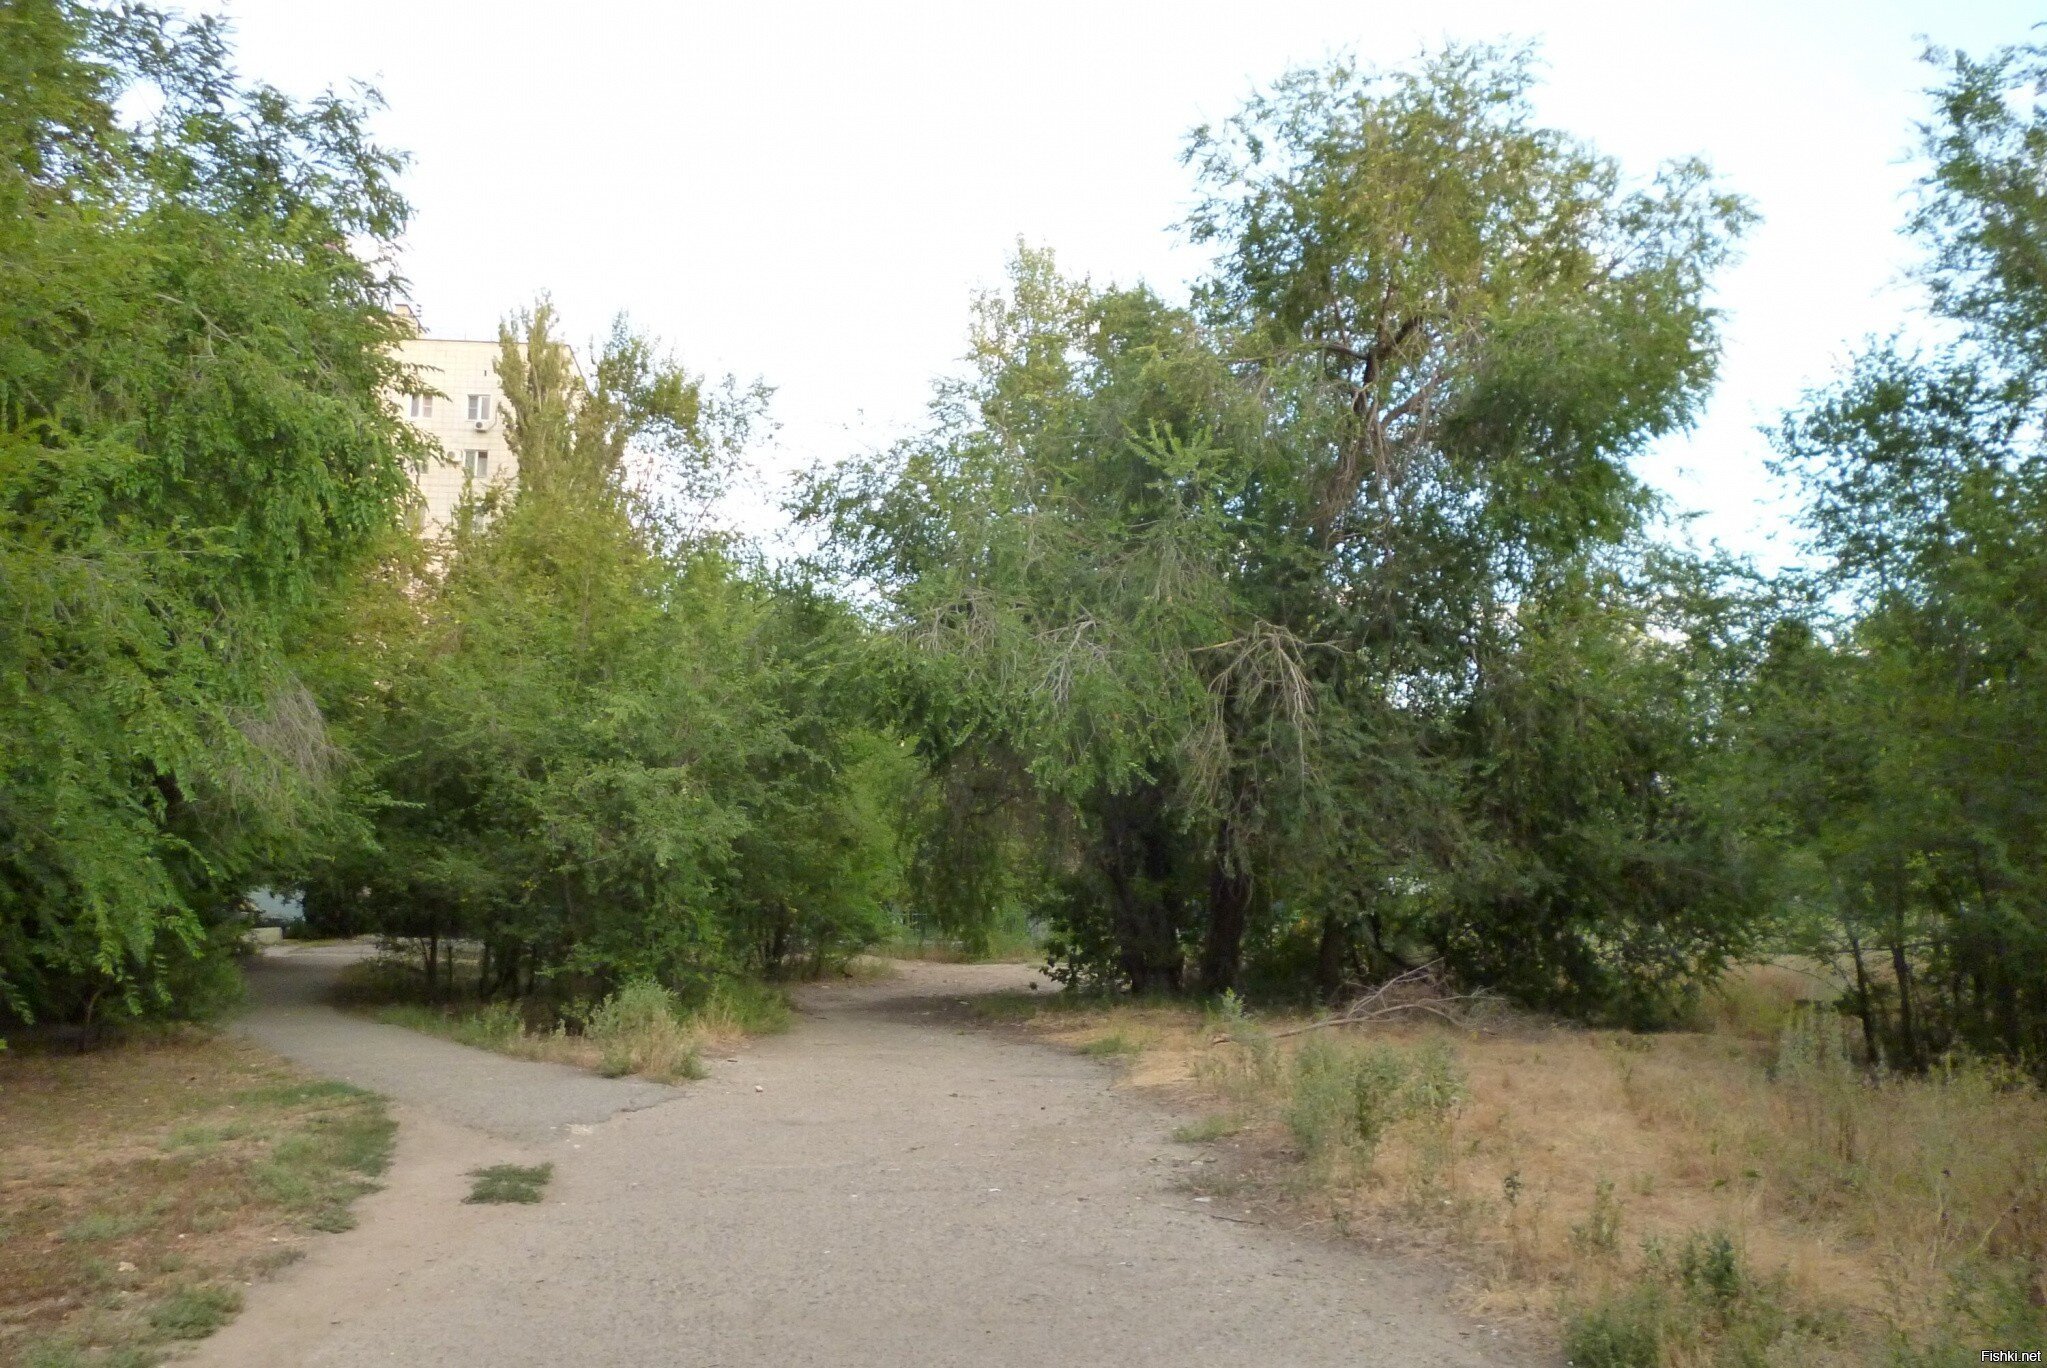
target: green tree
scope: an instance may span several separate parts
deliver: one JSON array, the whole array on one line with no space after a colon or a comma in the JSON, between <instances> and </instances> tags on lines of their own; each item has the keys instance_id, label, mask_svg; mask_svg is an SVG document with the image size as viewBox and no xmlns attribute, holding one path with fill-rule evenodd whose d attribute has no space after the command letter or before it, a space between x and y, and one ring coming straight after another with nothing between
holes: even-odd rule
<instances>
[{"instance_id":1,"label":"green tree","mask_svg":"<svg viewBox=\"0 0 2047 1368\"><path fill-rule=\"evenodd\" d=\"M452 936L482 943L481 991L551 999L559 1009L598 998L628 978L654 978L688 994L727 974L772 972L877 940L893 852L887 746L865 724L858 625L843 609L748 569L720 537L680 533L632 468L642 458L672 478L663 487L702 485L742 437L752 401L729 408L622 323L580 370L543 305L504 329L499 367L521 484L471 502L401 594L412 616L356 693L347 725L375 755L381 802L374 843L345 852L320 879L327 899L367 904L371 925L425 943L429 975L446 988L454 970L439 948Z\"/></svg>"},{"instance_id":2,"label":"green tree","mask_svg":"<svg viewBox=\"0 0 2047 1368\"><path fill-rule=\"evenodd\" d=\"M324 96L306 104L234 77L220 25L127 6L105 11L61 0L21 0L0 10L0 510L0 1011L17 1019L102 1019L192 1008L216 955L222 914L249 883L290 868L349 818L333 781L345 761L327 737L302 643L396 522L417 444L383 396L406 383L389 354L396 284L389 252L407 213L391 182L399 160L366 140L367 97ZM125 121L127 102L155 113Z\"/></svg>"},{"instance_id":3,"label":"green tree","mask_svg":"<svg viewBox=\"0 0 2047 1368\"><path fill-rule=\"evenodd\" d=\"M1777 440L1784 470L1804 481L1823 612L1785 626L1758 680L1756 790L1768 798L1811 947L1847 963L1847 1000L1863 1021L1872 1055L1915 1068L1954 1045L2047 1059L2047 749L2039 723L2047 692L2047 461L2040 403L2047 374L2047 277L2040 248L2047 240L2047 112L2040 100L2047 50L2014 47L1983 58L1933 52L1945 75L1923 143L1930 167L1909 227L1924 247L1928 311L1950 340L1915 350L1896 340L1873 343L1841 379L1787 418Z\"/></svg>"},{"instance_id":4,"label":"green tree","mask_svg":"<svg viewBox=\"0 0 2047 1368\"><path fill-rule=\"evenodd\" d=\"M1471 874L1537 816L1475 798L1489 766L1544 762L1545 739L1485 721L1496 663L1530 643L1535 607L1568 590L1598 603L1596 555L1626 544L1650 505L1626 464L1646 441L1687 421L1710 379L1716 344L1704 286L1747 214L1692 164L1629 188L1611 162L1531 120L1527 58L1493 49L1452 49L1408 72L1364 73L1344 63L1291 73L1220 130L1197 130L1188 149L1202 185L1191 234L1219 248L1216 270L1182 309L1143 289L1095 290L1025 252L1008 293L979 307L970 378L941 390L929 436L818 481L807 499L849 572L876 589L901 652L903 720L939 780L979 791L941 811L1025 807L1028 820L980 825L1034 837L1069 972L1147 991L1180 987L1190 959L1206 989L1237 984L1247 941L1279 961L1305 925L1325 990L1450 925L1434 914L1458 888L1461 928L1481 938L1528 915L1516 896ZM1682 967L1707 967L1742 934L1736 908L1682 877L1648 900L1598 882L1636 872L1610 860L1571 895L1615 900L1612 918L1649 925L1693 915L1707 942ZM956 860L955 897L1011 887L984 861ZM1553 960L1519 967L1521 984L1572 971ZM1589 929L1576 943L1589 954L1612 939ZM1644 686L1628 702L1659 710Z\"/></svg>"}]
</instances>

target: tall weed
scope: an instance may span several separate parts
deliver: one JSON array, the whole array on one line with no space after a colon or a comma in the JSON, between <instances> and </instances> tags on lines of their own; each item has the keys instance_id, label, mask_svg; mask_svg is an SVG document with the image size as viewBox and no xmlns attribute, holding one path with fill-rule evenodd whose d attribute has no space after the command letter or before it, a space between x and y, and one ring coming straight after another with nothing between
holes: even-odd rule
<instances>
[{"instance_id":1,"label":"tall weed","mask_svg":"<svg viewBox=\"0 0 2047 1368\"><path fill-rule=\"evenodd\" d=\"M1640 1272L1596 1300L1567 1312L1566 1355L1574 1368L1675 1368L1676 1364L1718 1368L1764 1368L1768 1365L1811 1362L1839 1338L1839 1327L1794 1314L1789 1308L1782 1280L1755 1277L1727 1232L1717 1231L1689 1235L1673 1256L1657 1241L1646 1242Z\"/></svg>"},{"instance_id":2,"label":"tall weed","mask_svg":"<svg viewBox=\"0 0 2047 1368\"><path fill-rule=\"evenodd\" d=\"M1411 1119L1439 1123L1465 1099L1466 1087L1463 1071L1446 1045L1436 1041L1409 1051L1375 1041L1363 1044L1318 1039L1303 1046L1291 1060L1282 1117L1310 1163L1324 1167L1341 1162L1367 1173L1388 1130Z\"/></svg>"},{"instance_id":3,"label":"tall weed","mask_svg":"<svg viewBox=\"0 0 2047 1368\"><path fill-rule=\"evenodd\" d=\"M652 979L633 979L603 1000L591 1013L584 1030L600 1048L600 1071L609 1077L635 1073L659 1080L699 1078L705 1075L698 1035L680 1021L680 1003L672 991Z\"/></svg>"}]
</instances>

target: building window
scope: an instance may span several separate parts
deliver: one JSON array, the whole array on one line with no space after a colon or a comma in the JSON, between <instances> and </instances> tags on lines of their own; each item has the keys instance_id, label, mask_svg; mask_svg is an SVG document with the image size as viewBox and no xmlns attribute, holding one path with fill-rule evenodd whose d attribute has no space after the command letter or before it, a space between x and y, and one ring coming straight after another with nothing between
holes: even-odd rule
<instances>
[{"instance_id":1,"label":"building window","mask_svg":"<svg viewBox=\"0 0 2047 1368\"><path fill-rule=\"evenodd\" d=\"M429 395L416 395L410 396L410 414L413 419L431 419L433 415L433 397Z\"/></svg>"},{"instance_id":2,"label":"building window","mask_svg":"<svg viewBox=\"0 0 2047 1368\"><path fill-rule=\"evenodd\" d=\"M487 480L489 473L489 452L485 450L465 450L463 454L463 465L466 477L478 480Z\"/></svg>"},{"instance_id":3,"label":"building window","mask_svg":"<svg viewBox=\"0 0 2047 1368\"><path fill-rule=\"evenodd\" d=\"M470 394L467 399L469 420L486 421L491 418L492 398L487 394Z\"/></svg>"}]
</instances>

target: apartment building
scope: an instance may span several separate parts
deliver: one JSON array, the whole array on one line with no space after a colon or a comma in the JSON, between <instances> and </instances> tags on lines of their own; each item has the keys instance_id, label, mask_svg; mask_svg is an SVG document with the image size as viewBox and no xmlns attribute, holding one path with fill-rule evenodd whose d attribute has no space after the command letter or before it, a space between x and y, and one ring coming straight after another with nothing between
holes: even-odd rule
<instances>
[{"instance_id":1,"label":"apartment building","mask_svg":"<svg viewBox=\"0 0 2047 1368\"><path fill-rule=\"evenodd\" d=\"M501 350L497 341L429 337L422 329L398 346L399 358L412 367L429 393L396 396L399 412L437 443L442 453L415 476L424 504L424 521L429 529L446 526L466 490L517 479L517 463L506 439L503 395L495 366Z\"/></svg>"}]
</instances>

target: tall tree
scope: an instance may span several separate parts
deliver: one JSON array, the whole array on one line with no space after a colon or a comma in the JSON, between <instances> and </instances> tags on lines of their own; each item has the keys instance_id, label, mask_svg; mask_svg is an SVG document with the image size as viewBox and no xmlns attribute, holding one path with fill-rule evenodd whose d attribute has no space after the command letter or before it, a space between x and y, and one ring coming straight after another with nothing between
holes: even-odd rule
<instances>
[{"instance_id":1,"label":"tall tree","mask_svg":"<svg viewBox=\"0 0 2047 1368\"><path fill-rule=\"evenodd\" d=\"M1535 745L1511 732L1468 745L1490 661L1526 634L1516 609L1560 585L1587 585L1583 558L1628 536L1649 502L1626 465L1647 440L1688 420L1710 379L1716 344L1705 285L1747 213L1691 164L1631 189L1611 162L1533 122L1524 54L1455 48L1404 72L1366 73L1343 63L1291 73L1221 130L1197 130L1188 150L1203 186L1191 233L1218 248L1217 268L1184 309L1141 290L1095 290L1025 253L1008 296L983 302L976 324L973 378L941 392L932 435L818 485L808 507L830 523L847 566L879 588L910 661L907 721L942 775L1003 778L1009 791L1036 805L1066 891L1055 908L1071 970L1145 990L1178 987L1190 956L1211 991L1238 983L1245 943L1313 906L1326 987L1351 974L1359 930L1447 895L1446 875L1504 828L1497 806L1468 801L1493 745ZM1372 953L1395 957L1388 935L1373 934Z\"/></svg>"},{"instance_id":2,"label":"tall tree","mask_svg":"<svg viewBox=\"0 0 2047 1368\"><path fill-rule=\"evenodd\" d=\"M319 881L330 900L362 903L371 926L425 942L430 976L451 988L452 964L436 952L452 936L481 942L480 991L532 998L566 1013L631 978L655 978L683 992L701 992L723 975L764 972L870 942L879 932L881 892L892 874L893 833L872 802L888 783L888 750L866 725L860 636L850 615L793 585L750 573L719 537L678 534L632 468L644 457L687 486L728 457L752 409L731 409L622 322L579 368L544 304L503 330L498 364L521 481L461 507L450 536L401 593L409 619L358 684L345 721L373 759L382 800L373 842L342 851Z\"/></svg>"},{"instance_id":3,"label":"tall tree","mask_svg":"<svg viewBox=\"0 0 2047 1368\"><path fill-rule=\"evenodd\" d=\"M300 102L235 77L220 25L127 6L104 10L62 0L19 0L0 14L0 516L0 1013L18 1018L112 1018L189 1006L206 972L221 911L252 881L298 860L320 830L344 819L329 783L340 760L302 670L307 626L394 527L419 446L384 396L406 382L390 356L397 283L388 254L407 212L391 181L400 163L365 137L368 96Z\"/></svg>"},{"instance_id":4,"label":"tall tree","mask_svg":"<svg viewBox=\"0 0 2047 1368\"><path fill-rule=\"evenodd\" d=\"M1945 76L1922 147L1930 167L1909 227L1923 247L1927 307L1952 340L1917 349L1894 340L1872 344L1841 379L1787 418L1777 441L1784 469L1804 480L1824 600L1838 610L1785 637L1760 681L1758 779L1787 838L1815 946L1848 962L1849 995L1875 1055L1918 1067L1952 1044L2047 1059L2047 761L2040 721L2047 691L2047 449L2040 436L2047 382L2047 199L2039 190L2047 170L2047 50L2014 47L1980 58L1934 52Z\"/></svg>"}]
</instances>

